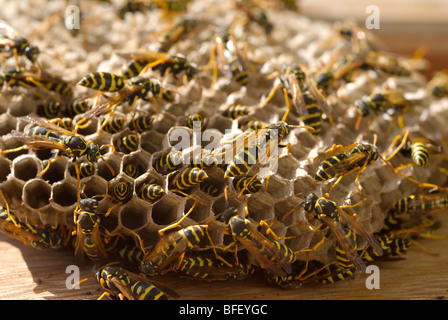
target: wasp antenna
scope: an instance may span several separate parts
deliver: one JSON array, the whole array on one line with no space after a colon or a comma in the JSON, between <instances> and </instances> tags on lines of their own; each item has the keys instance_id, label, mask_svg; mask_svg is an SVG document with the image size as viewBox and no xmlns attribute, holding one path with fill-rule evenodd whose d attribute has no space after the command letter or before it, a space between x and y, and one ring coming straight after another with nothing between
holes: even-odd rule
<instances>
[{"instance_id":1,"label":"wasp antenna","mask_svg":"<svg viewBox=\"0 0 448 320\"><path fill-rule=\"evenodd\" d=\"M79 288L79 285L82 283L94 278L96 276L92 276L90 277L89 277L82 279L81 280L77 282L72 285L72 289L77 288Z\"/></svg>"},{"instance_id":2,"label":"wasp antenna","mask_svg":"<svg viewBox=\"0 0 448 320\"><path fill-rule=\"evenodd\" d=\"M294 128L303 128L311 131L315 131L315 129L309 126L292 125L291 125L288 125L289 127Z\"/></svg>"},{"instance_id":3,"label":"wasp antenna","mask_svg":"<svg viewBox=\"0 0 448 320\"><path fill-rule=\"evenodd\" d=\"M112 176L115 176L115 171L109 163L102 157L100 157L104 162L105 164L108 168L112 174Z\"/></svg>"},{"instance_id":4,"label":"wasp antenna","mask_svg":"<svg viewBox=\"0 0 448 320\"><path fill-rule=\"evenodd\" d=\"M282 216L281 221L287 220L286 219L287 217L299 208L305 204L305 201L302 202L297 205L292 209L286 213Z\"/></svg>"}]
</instances>

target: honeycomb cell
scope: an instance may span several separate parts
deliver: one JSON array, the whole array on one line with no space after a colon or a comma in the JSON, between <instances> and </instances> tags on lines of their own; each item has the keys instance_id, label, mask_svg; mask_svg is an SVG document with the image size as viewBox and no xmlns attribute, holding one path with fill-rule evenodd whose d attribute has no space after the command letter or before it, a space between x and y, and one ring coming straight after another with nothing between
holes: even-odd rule
<instances>
[{"instance_id":1,"label":"honeycomb cell","mask_svg":"<svg viewBox=\"0 0 448 320\"><path fill-rule=\"evenodd\" d=\"M104 156L103 159L100 159L97 164L97 175L102 178L108 181L112 179L117 175L120 173L120 167L123 155L119 153L118 153L113 154L111 153Z\"/></svg>"},{"instance_id":2,"label":"honeycomb cell","mask_svg":"<svg viewBox=\"0 0 448 320\"><path fill-rule=\"evenodd\" d=\"M175 126L176 120L176 119L175 115L167 112L162 112L158 114L156 114L152 117L154 118L153 125L153 130L159 133L163 134L167 134L170 129L174 126Z\"/></svg>"},{"instance_id":3,"label":"honeycomb cell","mask_svg":"<svg viewBox=\"0 0 448 320\"><path fill-rule=\"evenodd\" d=\"M78 199L77 200L78 191L75 185L66 181L58 182L52 185L52 197L54 204L55 204L63 208L71 208L77 203Z\"/></svg>"},{"instance_id":4,"label":"honeycomb cell","mask_svg":"<svg viewBox=\"0 0 448 320\"><path fill-rule=\"evenodd\" d=\"M303 210L300 209L304 203L304 199L294 196L290 196L276 202L274 206L275 216L277 220L283 222L286 226L293 224L299 220L305 221Z\"/></svg>"},{"instance_id":5,"label":"honeycomb cell","mask_svg":"<svg viewBox=\"0 0 448 320\"><path fill-rule=\"evenodd\" d=\"M150 131L142 133L140 137L140 145L141 149L151 154L155 153L159 151L163 149L162 141L163 142L165 138L165 134L160 133L154 130L150 130Z\"/></svg>"},{"instance_id":6,"label":"honeycomb cell","mask_svg":"<svg viewBox=\"0 0 448 320\"><path fill-rule=\"evenodd\" d=\"M211 217L211 201L204 201L203 198L199 197L198 193L194 193L191 197L196 197L201 203L196 202L196 200L192 198L187 200L185 206L184 211L184 215L190 212L187 217L197 222L205 221Z\"/></svg>"},{"instance_id":7,"label":"honeycomb cell","mask_svg":"<svg viewBox=\"0 0 448 320\"><path fill-rule=\"evenodd\" d=\"M252 219L258 222L261 220L268 220L274 218L275 214L273 206L274 202L274 198L268 193L263 191L260 191L248 197L247 204L249 215Z\"/></svg>"},{"instance_id":8,"label":"honeycomb cell","mask_svg":"<svg viewBox=\"0 0 448 320\"><path fill-rule=\"evenodd\" d=\"M2 151L7 151L22 147L23 145L22 143L8 135L2 137ZM29 153L29 149L24 148L26 149L20 149L16 151L12 152L8 152L3 154L6 158L12 161L20 155Z\"/></svg>"},{"instance_id":9,"label":"honeycomb cell","mask_svg":"<svg viewBox=\"0 0 448 320\"><path fill-rule=\"evenodd\" d=\"M0 184L5 181L6 181L8 177L11 173L12 171L12 161L2 156L0 156Z\"/></svg>"},{"instance_id":10,"label":"honeycomb cell","mask_svg":"<svg viewBox=\"0 0 448 320\"><path fill-rule=\"evenodd\" d=\"M151 218L152 222L160 226L164 226L175 222L181 217L183 209L185 204L185 200L178 196L174 195L172 193L164 196L156 203L152 207Z\"/></svg>"},{"instance_id":11,"label":"honeycomb cell","mask_svg":"<svg viewBox=\"0 0 448 320\"><path fill-rule=\"evenodd\" d=\"M112 196L115 202L125 204L131 199L134 194L134 180L122 172L109 182L108 190L108 194Z\"/></svg>"},{"instance_id":12,"label":"honeycomb cell","mask_svg":"<svg viewBox=\"0 0 448 320\"><path fill-rule=\"evenodd\" d=\"M144 174L148 171L149 167L150 159L151 155L143 150L138 150L140 151L135 152L131 155L124 155L122 161L122 166L121 171L125 173L129 176L135 179Z\"/></svg>"},{"instance_id":13,"label":"honeycomb cell","mask_svg":"<svg viewBox=\"0 0 448 320\"><path fill-rule=\"evenodd\" d=\"M51 185L47 182L40 179L32 179L25 183L23 187L23 192L22 196L24 204L28 206L28 207L32 209L39 210L49 206L50 202L51 194Z\"/></svg>"},{"instance_id":14,"label":"honeycomb cell","mask_svg":"<svg viewBox=\"0 0 448 320\"><path fill-rule=\"evenodd\" d=\"M300 162L293 156L290 154L286 154L288 155L279 155L278 160L277 173L286 179L293 180L297 178L298 170L300 166Z\"/></svg>"},{"instance_id":15,"label":"honeycomb cell","mask_svg":"<svg viewBox=\"0 0 448 320\"><path fill-rule=\"evenodd\" d=\"M0 115L0 136L3 136L11 132L11 131L16 129L17 123L17 119L9 114L5 113L1 114Z\"/></svg>"},{"instance_id":16,"label":"honeycomb cell","mask_svg":"<svg viewBox=\"0 0 448 320\"><path fill-rule=\"evenodd\" d=\"M42 170L42 163L37 159L31 155L21 155L15 159L12 163L12 171L14 176L18 179L25 181L27 181L31 179L36 178L37 174Z\"/></svg>"},{"instance_id":17,"label":"honeycomb cell","mask_svg":"<svg viewBox=\"0 0 448 320\"><path fill-rule=\"evenodd\" d=\"M86 178L81 181L80 187L86 197L90 198L94 196L107 194L108 190L108 182L103 178L97 175L94 176Z\"/></svg>"},{"instance_id":18,"label":"honeycomb cell","mask_svg":"<svg viewBox=\"0 0 448 320\"><path fill-rule=\"evenodd\" d=\"M284 178L277 174L275 174L265 179L265 184L262 190L266 190L272 197L276 201L282 200L285 197L287 197L293 194L293 186L291 180Z\"/></svg>"},{"instance_id":19,"label":"honeycomb cell","mask_svg":"<svg viewBox=\"0 0 448 320\"><path fill-rule=\"evenodd\" d=\"M23 188L25 184L22 180L17 179L10 175L10 179L0 184L0 188L4 194L7 200L11 207L14 204L18 204L22 203L22 194Z\"/></svg>"},{"instance_id":20,"label":"honeycomb cell","mask_svg":"<svg viewBox=\"0 0 448 320\"><path fill-rule=\"evenodd\" d=\"M133 199L123 206L119 213L119 217L120 225L125 228L132 230L137 230L143 227L148 223L146 219L147 219L148 213L151 209L148 206L137 199Z\"/></svg>"},{"instance_id":21,"label":"honeycomb cell","mask_svg":"<svg viewBox=\"0 0 448 320\"><path fill-rule=\"evenodd\" d=\"M51 184L63 180L65 177L65 173L69 159L65 157L62 157L56 161L51 163L46 172L41 175L41 178L46 181L47 181ZM46 167L43 169L44 171L48 164L48 161L47 161L42 164Z\"/></svg>"}]
</instances>

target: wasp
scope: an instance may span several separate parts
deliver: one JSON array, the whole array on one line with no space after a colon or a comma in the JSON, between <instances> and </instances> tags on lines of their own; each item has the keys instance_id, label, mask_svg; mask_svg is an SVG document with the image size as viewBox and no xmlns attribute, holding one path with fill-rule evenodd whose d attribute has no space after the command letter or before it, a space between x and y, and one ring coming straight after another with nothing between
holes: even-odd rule
<instances>
[{"instance_id":1,"label":"wasp","mask_svg":"<svg viewBox=\"0 0 448 320\"><path fill-rule=\"evenodd\" d=\"M182 163L182 158L179 152L172 150L159 158L158 160L153 163L154 167L155 170L160 173L165 172L171 172L177 170Z\"/></svg>"},{"instance_id":2,"label":"wasp","mask_svg":"<svg viewBox=\"0 0 448 320\"><path fill-rule=\"evenodd\" d=\"M314 162L319 165L315 175L313 184L319 181L326 181L335 177L339 176L337 180L330 189L331 190L338 184L343 177L357 170L358 172L355 182L360 193L361 193L358 181L360 175L366 168L374 163L377 159L381 157L375 145L364 143L355 143L344 147L335 145L326 152L315 158ZM396 171L391 167L390 167L393 172Z\"/></svg>"},{"instance_id":3,"label":"wasp","mask_svg":"<svg viewBox=\"0 0 448 320\"><path fill-rule=\"evenodd\" d=\"M239 127L242 131L246 132L253 131L257 131L264 128L268 127L269 124L258 120L251 120L246 123L239 125Z\"/></svg>"},{"instance_id":4,"label":"wasp","mask_svg":"<svg viewBox=\"0 0 448 320\"><path fill-rule=\"evenodd\" d=\"M169 89L161 88L159 83L148 78L139 77L135 77L128 80L122 90L118 92L116 96L107 100L105 103L94 106L84 114L84 118L87 119L106 113L108 113L98 132L101 132L109 119L114 115L116 108L123 102L128 102L132 119L134 118L132 113L134 105L138 99L149 101L147 97L148 93L152 93L152 99L155 107L155 97L158 97L166 101L172 101L173 97L171 92ZM140 126L148 123L139 123ZM133 125L136 126L135 121Z\"/></svg>"},{"instance_id":5,"label":"wasp","mask_svg":"<svg viewBox=\"0 0 448 320\"><path fill-rule=\"evenodd\" d=\"M181 262L186 252L198 245L207 235L208 225L193 225L170 233L163 236L151 250L145 253L140 266L141 271L148 276L154 276L161 273L174 262L177 260Z\"/></svg>"},{"instance_id":6,"label":"wasp","mask_svg":"<svg viewBox=\"0 0 448 320\"><path fill-rule=\"evenodd\" d=\"M215 159L209 152L202 150L196 154L193 152L190 165L194 167L203 168L203 169L212 167L217 164Z\"/></svg>"},{"instance_id":7,"label":"wasp","mask_svg":"<svg viewBox=\"0 0 448 320\"><path fill-rule=\"evenodd\" d=\"M139 193L140 198L147 201L152 202L154 202L160 199L165 193L163 187L158 184L152 183L147 183L142 186Z\"/></svg>"},{"instance_id":8,"label":"wasp","mask_svg":"<svg viewBox=\"0 0 448 320\"><path fill-rule=\"evenodd\" d=\"M37 74L34 69L26 70L22 70L14 68L7 68L1 76L2 82L6 83L10 86L20 86L28 88L37 86L53 92L57 93L62 96L67 97L73 97L73 89L70 83L55 75L45 71L40 70Z\"/></svg>"},{"instance_id":9,"label":"wasp","mask_svg":"<svg viewBox=\"0 0 448 320\"><path fill-rule=\"evenodd\" d=\"M264 29L265 33L268 35L273 31L274 26L269 20L266 13L259 7L247 0L239 0L235 2L235 7L239 9L244 12L248 20L257 24Z\"/></svg>"},{"instance_id":10,"label":"wasp","mask_svg":"<svg viewBox=\"0 0 448 320\"><path fill-rule=\"evenodd\" d=\"M352 21L347 20L335 23L334 28L334 35L329 40L325 42L319 47L323 49L329 46L338 40L343 40L349 45L352 52L357 53L380 50L381 49L386 49L385 44L381 42L379 38L375 37L374 33L370 33L363 29L357 24Z\"/></svg>"},{"instance_id":11,"label":"wasp","mask_svg":"<svg viewBox=\"0 0 448 320\"><path fill-rule=\"evenodd\" d=\"M440 70L442 71L437 71L428 82L427 85L427 89L430 94L437 98L442 98L448 95L448 70Z\"/></svg>"},{"instance_id":12,"label":"wasp","mask_svg":"<svg viewBox=\"0 0 448 320\"><path fill-rule=\"evenodd\" d=\"M141 174L139 167L133 163L129 163L123 168L123 172L130 177L135 179L136 178Z\"/></svg>"},{"instance_id":13,"label":"wasp","mask_svg":"<svg viewBox=\"0 0 448 320\"><path fill-rule=\"evenodd\" d=\"M227 110L223 112L223 115L227 117L232 119L236 119L242 116L245 116L250 114L253 110L252 108L246 105L237 104L233 104L235 105L230 106Z\"/></svg>"},{"instance_id":14,"label":"wasp","mask_svg":"<svg viewBox=\"0 0 448 320\"><path fill-rule=\"evenodd\" d=\"M37 73L32 70L22 70L15 68L7 68L0 76L0 87L4 83L10 87L19 86L27 89L33 92L35 95L44 100L49 96L60 104L65 104L64 99L72 98L73 92L72 85L57 76L41 70ZM33 89L38 87L44 90L46 94L44 94Z\"/></svg>"},{"instance_id":15,"label":"wasp","mask_svg":"<svg viewBox=\"0 0 448 320\"><path fill-rule=\"evenodd\" d=\"M152 69L158 71L163 78L167 73L171 73L176 79L178 74L182 73L183 71L188 82L194 78L199 70L190 63L189 63L187 59L181 56L175 56L169 55L165 52L149 51L141 51L143 52L127 53L119 53L118 55L130 61L122 68L120 75L127 79L138 76L143 71L147 69Z\"/></svg>"},{"instance_id":16,"label":"wasp","mask_svg":"<svg viewBox=\"0 0 448 320\"><path fill-rule=\"evenodd\" d=\"M117 150L128 154L137 150L139 146L140 136L136 133L130 133L120 138L119 143Z\"/></svg>"},{"instance_id":17,"label":"wasp","mask_svg":"<svg viewBox=\"0 0 448 320\"><path fill-rule=\"evenodd\" d=\"M195 130L202 131L204 127L205 121L204 123L204 119L202 115L198 113L195 113L188 116L187 117L185 121L185 126L193 130Z\"/></svg>"},{"instance_id":18,"label":"wasp","mask_svg":"<svg viewBox=\"0 0 448 320\"><path fill-rule=\"evenodd\" d=\"M1 196L5 202L5 206L0 206L0 231L4 234L10 237L20 241L26 245L31 246L38 248L42 248L43 246L50 238L49 234L44 231L44 229L33 226L27 222L21 222L16 215L11 212L9 206L4 197L3 193L1 193Z\"/></svg>"},{"instance_id":19,"label":"wasp","mask_svg":"<svg viewBox=\"0 0 448 320\"><path fill-rule=\"evenodd\" d=\"M112 73L106 72L95 72L87 75L82 78L77 84L85 87L99 91L108 92L116 92L122 90L125 86L125 79L118 75Z\"/></svg>"},{"instance_id":20,"label":"wasp","mask_svg":"<svg viewBox=\"0 0 448 320\"><path fill-rule=\"evenodd\" d=\"M232 236L250 253L263 269L277 276L285 276L292 272L291 264L286 255L270 240L261 233L248 219L240 217L236 208L230 207L221 214L219 221L226 223Z\"/></svg>"},{"instance_id":21,"label":"wasp","mask_svg":"<svg viewBox=\"0 0 448 320\"><path fill-rule=\"evenodd\" d=\"M305 126L295 126L289 125L285 122L281 121L269 125L257 130L247 130L232 140L222 142L224 146L233 143L233 148L229 149L226 147L224 155L232 149L234 157L227 166L224 177L227 178L242 175L248 172L254 164L263 165L272 165L271 161L277 147L285 147L285 145L279 144L282 141L290 134L292 128L304 128L310 130L314 130L313 128ZM219 156L219 154L214 154L214 156Z\"/></svg>"},{"instance_id":22,"label":"wasp","mask_svg":"<svg viewBox=\"0 0 448 320\"><path fill-rule=\"evenodd\" d=\"M250 176L238 176L233 179L232 184L236 191L241 192L244 194L250 194L258 192L262 187L263 186L262 182L258 179L254 177Z\"/></svg>"},{"instance_id":23,"label":"wasp","mask_svg":"<svg viewBox=\"0 0 448 320\"><path fill-rule=\"evenodd\" d=\"M200 184L200 190L204 192L213 197L217 197L221 192L218 188L218 187L213 184L206 181Z\"/></svg>"},{"instance_id":24,"label":"wasp","mask_svg":"<svg viewBox=\"0 0 448 320\"><path fill-rule=\"evenodd\" d=\"M188 36L198 25L198 21L196 19L185 17L176 22L168 31L159 37L154 45L153 50L157 52L168 52L171 47L177 42L182 40Z\"/></svg>"},{"instance_id":25,"label":"wasp","mask_svg":"<svg viewBox=\"0 0 448 320\"><path fill-rule=\"evenodd\" d=\"M95 164L89 161L86 161L79 163L79 169L80 179L88 177L93 175L94 173L95 175Z\"/></svg>"},{"instance_id":26,"label":"wasp","mask_svg":"<svg viewBox=\"0 0 448 320\"><path fill-rule=\"evenodd\" d=\"M3 193L0 190L0 196L3 200L5 206L0 206L0 231L6 235L20 241L26 245L29 246L40 249L53 248L59 248L67 244L70 240L70 236L67 227L59 224L54 226L49 224L45 225L38 225L36 222L30 223L27 218L27 214L21 206L17 208L22 211L26 221L21 221L15 214L10 211L9 205Z\"/></svg>"},{"instance_id":27,"label":"wasp","mask_svg":"<svg viewBox=\"0 0 448 320\"><path fill-rule=\"evenodd\" d=\"M30 62L35 63L40 53L39 48L33 45L16 30L5 21L0 19L0 51L2 52L13 53L18 62L18 56L25 55Z\"/></svg>"},{"instance_id":28,"label":"wasp","mask_svg":"<svg viewBox=\"0 0 448 320\"><path fill-rule=\"evenodd\" d=\"M28 115L18 119L28 123L23 130L23 132L13 130L11 133L14 138L24 143L26 146L19 148L29 148L33 149L44 148L55 149L74 159L85 155L88 161L95 163L101 158L100 147L96 144L90 141L88 142L80 135L65 129L43 118L35 116ZM51 163L56 161L61 157L59 156L49 162L46 169L45 168L41 175L47 171ZM113 175L115 174L114 170L104 161L111 171ZM16 151L18 150L11 150L0 151L3 153ZM79 170L76 164L77 176L79 176Z\"/></svg>"},{"instance_id":29,"label":"wasp","mask_svg":"<svg viewBox=\"0 0 448 320\"><path fill-rule=\"evenodd\" d=\"M39 105L37 111L37 115L49 119L57 118L60 113L61 108L61 104L60 103L56 101L51 101L53 102L46 103L42 105Z\"/></svg>"},{"instance_id":30,"label":"wasp","mask_svg":"<svg viewBox=\"0 0 448 320\"><path fill-rule=\"evenodd\" d=\"M106 295L122 300L126 299L131 300L168 300L168 296L164 293L165 289L172 296L179 297L177 293L170 289L160 284L141 275L133 273L119 266L107 265L99 269L95 275L96 281L106 290L104 294L99 297L99 301Z\"/></svg>"},{"instance_id":31,"label":"wasp","mask_svg":"<svg viewBox=\"0 0 448 320\"><path fill-rule=\"evenodd\" d=\"M133 130L137 131L139 133L143 133L143 132L151 130L153 125L154 119L154 117L145 115L143 115L132 119L132 120L129 124L130 129Z\"/></svg>"},{"instance_id":32,"label":"wasp","mask_svg":"<svg viewBox=\"0 0 448 320\"><path fill-rule=\"evenodd\" d=\"M250 262L249 255L245 252L238 251L238 264L230 267L225 264L214 255L205 253L191 253L185 256L178 268L177 272L185 276L197 279L200 279L209 281L238 280L244 279L253 274L255 270L255 266Z\"/></svg>"},{"instance_id":33,"label":"wasp","mask_svg":"<svg viewBox=\"0 0 448 320\"><path fill-rule=\"evenodd\" d=\"M398 200L393 206L393 210L395 210L397 214L402 215L416 216L420 217L426 215L439 211L446 210L448 207L448 196L446 192L432 192L424 194L411 195L404 197Z\"/></svg>"},{"instance_id":34,"label":"wasp","mask_svg":"<svg viewBox=\"0 0 448 320\"><path fill-rule=\"evenodd\" d=\"M345 211L345 208L350 208L354 206L347 206L339 207L334 201L330 200L328 194L322 197L318 197L315 193L310 193L303 204L306 212L314 212L317 216L318 219L327 225L332 233L336 238L341 250L341 260L346 256L353 264L357 268L365 272L366 267L365 264L356 251L356 243L353 238L353 234L357 233L362 235L377 253L380 257L383 253L383 250L374 235L358 224L356 220ZM344 223L346 223L350 226L350 230L344 230Z\"/></svg>"},{"instance_id":35,"label":"wasp","mask_svg":"<svg viewBox=\"0 0 448 320\"><path fill-rule=\"evenodd\" d=\"M317 82L313 80L303 67L296 65L283 65L280 73L276 79L276 83L271 90L269 94L262 103L263 106L272 98L278 89L282 89L288 109L282 120L285 121L290 111L293 110L299 115L304 123L316 129L313 134L318 135L320 131L321 117L323 111L327 116L332 117L330 108L325 96L317 86ZM274 73L274 75L279 73Z\"/></svg>"},{"instance_id":36,"label":"wasp","mask_svg":"<svg viewBox=\"0 0 448 320\"><path fill-rule=\"evenodd\" d=\"M405 134L403 136L397 135L391 144L388 150L392 147L396 148L385 158L388 162L391 159L399 152L404 156L412 159L413 163L414 164L419 167L422 167L428 164L430 156L430 154L437 154L442 152L442 147L435 142L428 138L424 137L414 138L410 138L410 131L406 130ZM396 169L399 170L408 165L403 165ZM384 154L388 154L388 151L385 151ZM397 142L401 139L400 143Z\"/></svg>"},{"instance_id":37,"label":"wasp","mask_svg":"<svg viewBox=\"0 0 448 320\"><path fill-rule=\"evenodd\" d=\"M405 110L410 107L410 103L400 92L387 90L385 91L375 92L368 96L362 99L355 102L355 107L359 116L356 126L356 130L358 130L360 125L363 118L369 115L370 111L373 111L377 113L382 112L385 110L390 110L403 112ZM402 119L399 123L402 128Z\"/></svg>"},{"instance_id":38,"label":"wasp","mask_svg":"<svg viewBox=\"0 0 448 320\"><path fill-rule=\"evenodd\" d=\"M218 67L225 75L230 73L230 77L242 86L247 86L249 83L249 76L247 71L243 65L237 47L235 40L228 30L224 29L217 33L215 37L215 46L212 48L210 60L208 65L214 65L217 59L217 65L213 68L214 72L214 76L212 86L215 84L218 74Z\"/></svg>"},{"instance_id":39,"label":"wasp","mask_svg":"<svg viewBox=\"0 0 448 320\"><path fill-rule=\"evenodd\" d=\"M109 187L110 196L111 195L113 199L119 203L124 203L128 202L131 198L133 193L133 188L131 183L129 182L122 181L118 181L114 183Z\"/></svg>"},{"instance_id":40,"label":"wasp","mask_svg":"<svg viewBox=\"0 0 448 320\"><path fill-rule=\"evenodd\" d=\"M141 247L134 245L136 244L124 243L126 244L121 244L117 250L118 253L121 259L129 262L134 265L140 265L141 261L142 260L145 253L145 252Z\"/></svg>"},{"instance_id":41,"label":"wasp","mask_svg":"<svg viewBox=\"0 0 448 320\"><path fill-rule=\"evenodd\" d=\"M74 222L76 226L76 230L71 233L76 236L75 245L75 256L81 259L86 255L90 260L95 261L105 258L107 254L106 242L101 233L100 227L102 216L107 217L110 213L113 207L109 209L109 211L103 214L99 213L98 208L100 199L107 195L96 195L90 198L80 199L80 195L78 195L78 204L74 214ZM83 192L83 188L78 191L79 193ZM105 230L108 236L112 235Z\"/></svg>"},{"instance_id":42,"label":"wasp","mask_svg":"<svg viewBox=\"0 0 448 320\"><path fill-rule=\"evenodd\" d=\"M134 13L139 12L143 13L147 11L147 6L143 3L140 2L142 1L129 0L125 0L124 2L118 5L117 6L115 10L118 17L122 20L124 20L127 13Z\"/></svg>"},{"instance_id":43,"label":"wasp","mask_svg":"<svg viewBox=\"0 0 448 320\"><path fill-rule=\"evenodd\" d=\"M187 167L176 175L171 183L173 187L172 191L184 191L189 189L196 185L200 184L200 183L208 178L208 176L205 170L201 168L195 167Z\"/></svg>"},{"instance_id":44,"label":"wasp","mask_svg":"<svg viewBox=\"0 0 448 320\"><path fill-rule=\"evenodd\" d=\"M104 125L103 130L107 132L112 134L120 132L123 128L124 127L125 117L123 116L114 116L106 121Z\"/></svg>"},{"instance_id":45,"label":"wasp","mask_svg":"<svg viewBox=\"0 0 448 320\"><path fill-rule=\"evenodd\" d=\"M354 53L346 53L342 50L336 50L332 57L330 59L328 63L317 71L315 77L316 87L326 93L332 88L336 87L338 82L343 79L348 77L353 71L359 68L365 64L365 60L366 52Z\"/></svg>"},{"instance_id":46,"label":"wasp","mask_svg":"<svg viewBox=\"0 0 448 320\"><path fill-rule=\"evenodd\" d=\"M379 51L368 51L365 57L364 64L372 68L381 70L383 72L390 75L400 77L409 77L412 73L416 71L420 72L425 70L427 68L427 64L426 60L420 57L416 54L411 58L407 58L402 56L398 56L388 52L377 50Z\"/></svg>"}]
</instances>

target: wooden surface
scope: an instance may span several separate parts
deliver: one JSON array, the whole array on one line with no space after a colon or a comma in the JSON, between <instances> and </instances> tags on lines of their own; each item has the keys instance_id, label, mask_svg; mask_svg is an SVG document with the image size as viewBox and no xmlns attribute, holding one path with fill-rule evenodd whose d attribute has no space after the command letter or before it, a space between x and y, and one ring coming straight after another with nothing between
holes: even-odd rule
<instances>
[{"instance_id":1,"label":"wooden surface","mask_svg":"<svg viewBox=\"0 0 448 320\"><path fill-rule=\"evenodd\" d=\"M367 289L365 284L368 274L356 274L355 278L329 285L306 285L294 290L285 290L271 286L259 275L255 275L251 278L241 281L214 282L212 283L173 277L166 278L162 281L179 293L181 300L287 300L320 299L344 300L349 299L375 300L382 299L390 300L407 299L448 299L448 238L443 240L425 239L421 241L425 247L439 256L432 256L413 246L401 260L376 262L380 272L380 289ZM39 250L25 246L21 243L0 234L0 251L2 255L0 262L0 299L18 299L22 300L47 299L51 300L96 299L101 295L101 291L93 279L82 283L79 289L66 289L66 279L70 275L65 273L66 267L77 263L70 252L63 250ZM448 215L445 211L438 216L442 223L442 228L436 232L440 235L448 235ZM80 267L80 279L94 275L94 269L90 266Z\"/></svg>"}]
</instances>

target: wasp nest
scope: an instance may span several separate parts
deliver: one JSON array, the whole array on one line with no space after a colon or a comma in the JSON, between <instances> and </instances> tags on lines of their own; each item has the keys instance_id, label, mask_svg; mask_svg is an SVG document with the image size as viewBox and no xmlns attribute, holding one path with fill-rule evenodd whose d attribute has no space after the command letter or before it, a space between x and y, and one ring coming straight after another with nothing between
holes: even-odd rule
<instances>
[{"instance_id":1,"label":"wasp nest","mask_svg":"<svg viewBox=\"0 0 448 320\"><path fill-rule=\"evenodd\" d=\"M398 199L416 192L418 185L415 181L444 186L447 180L435 167L443 167L443 158L430 157L431 166L420 167L412 165L395 174L392 168L413 161L399 153L388 164L382 157L364 169L356 182L359 170L347 175L330 191L334 181L314 181L318 165L314 159L336 144L346 146L356 143L375 144L381 154L387 150L395 136L410 130L413 137L426 137L436 142L447 136L447 99L434 97L427 89L428 81L419 68L424 61L393 55L376 47L365 29L342 29L352 23L332 25L328 23L313 21L295 11L280 7L265 8L272 30L251 15L258 9L237 5L241 1L216 3L210 6L208 1L195 1L189 4L188 19L195 19L197 26L183 38L172 43L167 54L184 57L199 70L191 81L184 81L181 74L175 79L169 71L162 78L159 71L150 68L139 75L151 78L171 95L173 99L137 99L134 104L121 101L105 112L89 113L89 109L71 117L79 126L77 134L101 147L101 157L92 168L83 169L84 156L74 160L54 148L22 149L0 155L0 187L11 208L20 217L27 216L43 224L59 224L75 228L73 216L80 197L104 195L98 209L101 214L113 209L101 223L111 234L140 235L146 247L157 244L160 229L177 222L188 212L188 218L182 221L181 227L208 222L212 241L217 248L233 241L226 236L226 225L213 219L230 207L234 207L256 226L264 219L282 242L295 251L311 248L329 232L325 227L313 232L309 226L318 226L301 205L312 192L322 196L329 191L330 199L342 206L365 201L355 208L359 224L373 235L382 229L387 211ZM42 8L34 1L33 16L19 17L10 24L33 29L28 38L42 50L38 60L43 71L60 75L73 88L73 101L88 99L90 104L104 105L120 96L120 92L97 95L98 91L74 84L91 72L109 72L117 74L126 61L122 53L145 51L155 47L159 38L173 23L162 9L125 13L123 20L116 17L111 4L96 2L82 4L81 12L88 12L76 37L69 36L61 21L45 21L47 10L64 11L57 3L43 3ZM189 141L181 156L191 155L198 148L207 146L211 135L219 142L231 140L256 121L268 125L283 120L290 125L291 132L280 143L279 154L271 171L265 165L249 171L259 179L261 187L249 194L235 190L234 177L225 177L226 163L205 167L206 179L180 193L175 186L180 171L192 166L182 158L172 171L158 165L186 136ZM35 85L22 86L6 80L0 102L0 150L10 150L24 145L13 132L22 132L26 124L23 116L41 116L42 105L48 104L57 93ZM308 124L296 108L305 93L281 72L284 65L302 66L311 80L327 71L333 71L328 88L318 89L325 102L317 101L318 111L322 113L320 133L293 126ZM221 60L216 34L223 28L229 28L243 66L248 72L247 86L232 78L232 66ZM356 106L360 100L382 91L395 92L406 102L406 106L373 110L360 119ZM330 236L309 258L326 263L335 261L335 239ZM187 127L188 116L198 113L204 121L200 130ZM158 198L146 199L144 195L151 184L160 186ZM227 113L230 106L245 105L245 111L232 118ZM146 115L148 123L144 129L137 127L136 120ZM283 118L288 109L283 89L289 90L290 108L288 118ZM22 70L32 69L30 62L19 56ZM358 250L367 246L366 239L358 236ZM277 84L279 89L270 98L266 98ZM103 125L106 119L111 120L117 127ZM16 62L11 56L7 61L12 68ZM8 3L8 10L15 10L14 3ZM97 21L88 18L101 13ZM367 53L363 51L362 45L370 46ZM58 118L70 112L57 113ZM219 74L215 80L214 66ZM188 18L179 14L176 19ZM400 128L399 116L404 126Z\"/></svg>"}]
</instances>

